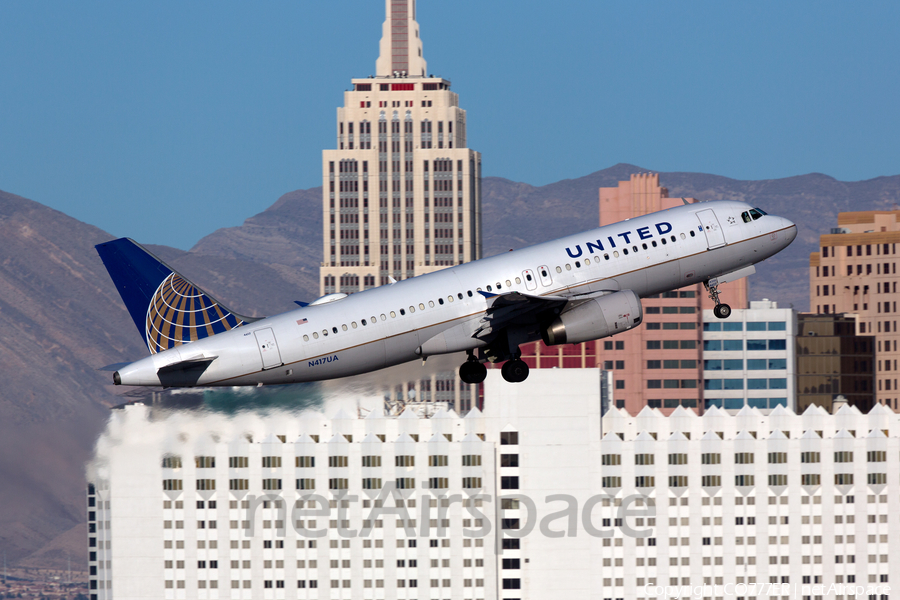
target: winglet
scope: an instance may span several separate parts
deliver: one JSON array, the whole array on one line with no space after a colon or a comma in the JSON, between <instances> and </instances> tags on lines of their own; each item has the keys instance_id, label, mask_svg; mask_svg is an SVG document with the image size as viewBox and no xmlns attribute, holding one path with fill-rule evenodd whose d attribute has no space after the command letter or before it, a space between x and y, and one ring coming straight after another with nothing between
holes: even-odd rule
<instances>
[{"instance_id":1,"label":"winglet","mask_svg":"<svg viewBox=\"0 0 900 600\"><path fill-rule=\"evenodd\" d=\"M391 276L388 276L389 284L392 285L398 282Z\"/></svg>"},{"instance_id":2,"label":"winglet","mask_svg":"<svg viewBox=\"0 0 900 600\"><path fill-rule=\"evenodd\" d=\"M498 296L498 294L487 292L480 290L477 292L486 298L492 298Z\"/></svg>"},{"instance_id":3,"label":"winglet","mask_svg":"<svg viewBox=\"0 0 900 600\"><path fill-rule=\"evenodd\" d=\"M681 198L684 204L686 205L690 204L687 200L686 198Z\"/></svg>"},{"instance_id":4,"label":"winglet","mask_svg":"<svg viewBox=\"0 0 900 600\"><path fill-rule=\"evenodd\" d=\"M301 308L309 306L309 303L300 301L295 301L293 302L301 307Z\"/></svg>"}]
</instances>

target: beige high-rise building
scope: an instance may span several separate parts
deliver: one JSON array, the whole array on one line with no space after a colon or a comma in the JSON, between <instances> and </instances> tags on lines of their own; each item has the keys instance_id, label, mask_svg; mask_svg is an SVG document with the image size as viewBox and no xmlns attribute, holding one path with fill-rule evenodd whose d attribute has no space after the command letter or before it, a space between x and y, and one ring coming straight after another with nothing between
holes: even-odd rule
<instances>
[{"instance_id":1,"label":"beige high-rise building","mask_svg":"<svg viewBox=\"0 0 900 600\"><path fill-rule=\"evenodd\" d=\"M857 317L857 335L875 337L876 365L875 401L896 410L900 407L900 393L898 373L898 340L897 269L897 249L900 236L900 211L839 212L838 227L820 237L820 251L810 254L810 308L817 313L833 314L848 313Z\"/></svg>"},{"instance_id":2,"label":"beige high-rise building","mask_svg":"<svg viewBox=\"0 0 900 600\"><path fill-rule=\"evenodd\" d=\"M350 293L437 270L482 257L481 210L481 155L466 146L466 114L448 80L427 74L415 12L416 0L386 0L386 14L375 76L351 80L352 88L344 94L344 106L337 109L337 149L323 151L323 261L320 270L320 290L322 294L338 292Z\"/></svg>"},{"instance_id":3,"label":"beige high-rise building","mask_svg":"<svg viewBox=\"0 0 900 600\"><path fill-rule=\"evenodd\" d=\"M416 0L386 0L386 13L375 76L351 80L352 88L344 93L344 106L337 109L336 149L323 151L323 259L320 269L320 294L351 293L482 258L481 196L481 154L466 147L466 111L460 108L458 95L450 90L450 80L428 75L416 15ZM472 407L476 387L461 383L454 369L400 384L384 392L394 402L444 402L463 415Z\"/></svg>"}]
</instances>

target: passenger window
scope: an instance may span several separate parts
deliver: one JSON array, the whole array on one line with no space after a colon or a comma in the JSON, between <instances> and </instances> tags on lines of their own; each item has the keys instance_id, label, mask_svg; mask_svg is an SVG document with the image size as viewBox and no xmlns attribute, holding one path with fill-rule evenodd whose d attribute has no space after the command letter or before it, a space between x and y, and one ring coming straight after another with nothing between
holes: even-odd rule
<instances>
[{"instance_id":1,"label":"passenger window","mask_svg":"<svg viewBox=\"0 0 900 600\"><path fill-rule=\"evenodd\" d=\"M358 327L356 322L354 321L355 322L351 322L351 326L354 330L355 329Z\"/></svg>"},{"instance_id":2,"label":"passenger window","mask_svg":"<svg viewBox=\"0 0 900 600\"><path fill-rule=\"evenodd\" d=\"M348 328L346 324L342 324L341 328L342 328L343 331L348 331Z\"/></svg>"},{"instance_id":3,"label":"passenger window","mask_svg":"<svg viewBox=\"0 0 900 600\"><path fill-rule=\"evenodd\" d=\"M569 271L571 270L571 265L567 263L565 265L566 270Z\"/></svg>"},{"instance_id":4,"label":"passenger window","mask_svg":"<svg viewBox=\"0 0 900 600\"><path fill-rule=\"evenodd\" d=\"M367 325L367 323L366 319L362 319L361 322L362 325L365 326Z\"/></svg>"},{"instance_id":5,"label":"passenger window","mask_svg":"<svg viewBox=\"0 0 900 600\"><path fill-rule=\"evenodd\" d=\"M409 312L412 313L416 312L415 311L415 307L414 306L410 306L409 308Z\"/></svg>"},{"instance_id":6,"label":"passenger window","mask_svg":"<svg viewBox=\"0 0 900 600\"><path fill-rule=\"evenodd\" d=\"M610 258L609 254L604 254L604 258L605 260L609 260Z\"/></svg>"},{"instance_id":7,"label":"passenger window","mask_svg":"<svg viewBox=\"0 0 900 600\"><path fill-rule=\"evenodd\" d=\"M644 250L648 250L648 247L646 243L644 243L643 242L642 247Z\"/></svg>"},{"instance_id":8,"label":"passenger window","mask_svg":"<svg viewBox=\"0 0 900 600\"><path fill-rule=\"evenodd\" d=\"M684 233L681 233L680 236L682 240L686 239L686 237Z\"/></svg>"},{"instance_id":9,"label":"passenger window","mask_svg":"<svg viewBox=\"0 0 900 600\"><path fill-rule=\"evenodd\" d=\"M444 302L442 298L439 298L438 301L439 304L442 305L444 304Z\"/></svg>"},{"instance_id":10,"label":"passenger window","mask_svg":"<svg viewBox=\"0 0 900 600\"><path fill-rule=\"evenodd\" d=\"M595 262L598 263L600 262L600 258L599 255L597 256L595 256Z\"/></svg>"},{"instance_id":11,"label":"passenger window","mask_svg":"<svg viewBox=\"0 0 900 600\"><path fill-rule=\"evenodd\" d=\"M652 247L657 247L657 244L655 240L651 242Z\"/></svg>"},{"instance_id":12,"label":"passenger window","mask_svg":"<svg viewBox=\"0 0 900 600\"><path fill-rule=\"evenodd\" d=\"M506 282L505 282L507 286L507 287L511 287L511 283L510 280L506 280ZM460 297L461 299L461 294Z\"/></svg>"},{"instance_id":13,"label":"passenger window","mask_svg":"<svg viewBox=\"0 0 900 600\"><path fill-rule=\"evenodd\" d=\"M637 246L633 246L633 248L632 248L634 253L637 253L638 251L638 250Z\"/></svg>"},{"instance_id":14,"label":"passenger window","mask_svg":"<svg viewBox=\"0 0 900 600\"><path fill-rule=\"evenodd\" d=\"M670 235L672 243L673 242L676 242L676 238L673 234L671 237Z\"/></svg>"},{"instance_id":15,"label":"passenger window","mask_svg":"<svg viewBox=\"0 0 900 600\"><path fill-rule=\"evenodd\" d=\"M462 293L458 293L457 295L458 299L462 300L463 299L463 295Z\"/></svg>"},{"instance_id":16,"label":"passenger window","mask_svg":"<svg viewBox=\"0 0 900 600\"><path fill-rule=\"evenodd\" d=\"M395 311L390 311L390 314L391 318L396 318L396 314Z\"/></svg>"},{"instance_id":17,"label":"passenger window","mask_svg":"<svg viewBox=\"0 0 900 600\"><path fill-rule=\"evenodd\" d=\"M667 242L665 238L661 238L661 242L664 246L665 244L666 246Z\"/></svg>"},{"instance_id":18,"label":"passenger window","mask_svg":"<svg viewBox=\"0 0 900 600\"><path fill-rule=\"evenodd\" d=\"M448 300L451 304L454 300L452 295L448 296Z\"/></svg>"},{"instance_id":19,"label":"passenger window","mask_svg":"<svg viewBox=\"0 0 900 600\"><path fill-rule=\"evenodd\" d=\"M690 235L691 237L695 237L695 232L692 230L690 230Z\"/></svg>"},{"instance_id":20,"label":"passenger window","mask_svg":"<svg viewBox=\"0 0 900 600\"><path fill-rule=\"evenodd\" d=\"M308 335L304 335L303 338L303 340L308 342L310 338L309 337Z\"/></svg>"},{"instance_id":21,"label":"passenger window","mask_svg":"<svg viewBox=\"0 0 900 600\"><path fill-rule=\"evenodd\" d=\"M474 296L473 295L472 291L470 289L468 292L467 290L467 295L470 297Z\"/></svg>"},{"instance_id":22,"label":"passenger window","mask_svg":"<svg viewBox=\"0 0 900 600\"><path fill-rule=\"evenodd\" d=\"M526 280L530 282L533 279L529 273L527 276L526 274Z\"/></svg>"},{"instance_id":23,"label":"passenger window","mask_svg":"<svg viewBox=\"0 0 900 600\"><path fill-rule=\"evenodd\" d=\"M317 332L314 332L313 334L313 338L315 339L319 339L317 338L319 337Z\"/></svg>"},{"instance_id":24,"label":"passenger window","mask_svg":"<svg viewBox=\"0 0 900 600\"><path fill-rule=\"evenodd\" d=\"M628 255L628 250L627 248L623 248L623 253L624 255Z\"/></svg>"},{"instance_id":25,"label":"passenger window","mask_svg":"<svg viewBox=\"0 0 900 600\"><path fill-rule=\"evenodd\" d=\"M325 328L322 332L323 336L326 337L328 336L328 330L326 329Z\"/></svg>"},{"instance_id":26,"label":"passenger window","mask_svg":"<svg viewBox=\"0 0 900 600\"><path fill-rule=\"evenodd\" d=\"M432 308L434 307L434 301L429 301L429 307Z\"/></svg>"},{"instance_id":27,"label":"passenger window","mask_svg":"<svg viewBox=\"0 0 900 600\"><path fill-rule=\"evenodd\" d=\"M492 287L491 285L487 285L486 288L487 291L490 292L492 291Z\"/></svg>"},{"instance_id":28,"label":"passenger window","mask_svg":"<svg viewBox=\"0 0 900 600\"><path fill-rule=\"evenodd\" d=\"M522 283L521 279L520 277L516 277L515 280L517 285ZM530 277L529 275L529 279L530 281Z\"/></svg>"},{"instance_id":29,"label":"passenger window","mask_svg":"<svg viewBox=\"0 0 900 600\"><path fill-rule=\"evenodd\" d=\"M422 303L419 304L419 309L422 310L426 309L425 308L424 304Z\"/></svg>"},{"instance_id":30,"label":"passenger window","mask_svg":"<svg viewBox=\"0 0 900 600\"><path fill-rule=\"evenodd\" d=\"M386 316L385 314L381 314L380 317L381 320L384 321L386 320ZM373 316L373 321L375 320Z\"/></svg>"},{"instance_id":31,"label":"passenger window","mask_svg":"<svg viewBox=\"0 0 900 600\"><path fill-rule=\"evenodd\" d=\"M556 268L556 272L559 273L563 272L562 271L562 268L558 266Z\"/></svg>"},{"instance_id":32,"label":"passenger window","mask_svg":"<svg viewBox=\"0 0 900 600\"><path fill-rule=\"evenodd\" d=\"M613 256L617 258L619 257L619 255L618 251L614 251Z\"/></svg>"},{"instance_id":33,"label":"passenger window","mask_svg":"<svg viewBox=\"0 0 900 600\"><path fill-rule=\"evenodd\" d=\"M400 310L399 308L399 312L401 316L405 316L405 310L401 308Z\"/></svg>"},{"instance_id":34,"label":"passenger window","mask_svg":"<svg viewBox=\"0 0 900 600\"><path fill-rule=\"evenodd\" d=\"M331 329L333 329L333 333L336 334L338 333L338 330L336 326Z\"/></svg>"},{"instance_id":35,"label":"passenger window","mask_svg":"<svg viewBox=\"0 0 900 600\"><path fill-rule=\"evenodd\" d=\"M497 282L496 286L498 290L502 289L501 283L499 282Z\"/></svg>"},{"instance_id":36,"label":"passenger window","mask_svg":"<svg viewBox=\"0 0 900 600\"><path fill-rule=\"evenodd\" d=\"M548 275L547 271L544 269L542 269L541 274L543 277L547 277Z\"/></svg>"},{"instance_id":37,"label":"passenger window","mask_svg":"<svg viewBox=\"0 0 900 600\"><path fill-rule=\"evenodd\" d=\"M575 267L578 268L580 268L580 262L578 261L575 262Z\"/></svg>"}]
</instances>

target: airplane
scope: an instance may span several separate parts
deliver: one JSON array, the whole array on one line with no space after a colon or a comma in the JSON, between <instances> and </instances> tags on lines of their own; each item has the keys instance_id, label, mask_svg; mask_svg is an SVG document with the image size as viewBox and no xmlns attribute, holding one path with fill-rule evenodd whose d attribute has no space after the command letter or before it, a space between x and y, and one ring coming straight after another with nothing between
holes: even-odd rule
<instances>
[{"instance_id":1,"label":"airplane","mask_svg":"<svg viewBox=\"0 0 900 600\"><path fill-rule=\"evenodd\" d=\"M640 326L643 316L641 298L702 282L715 303L714 316L727 319L732 309L720 300L718 286L755 273L755 264L786 248L795 238L798 230L793 222L737 201L715 201L687 204L588 231L351 294L331 293L289 312L265 318L249 318L233 312L130 239L122 238L95 246L151 354L135 362L110 365L115 385L176 387L265 385L316 381L356 375L431 356L465 351L468 357L458 370L463 383L480 383L486 378L485 362L502 362L502 378L511 383L524 382L529 368L520 357L520 345L542 339L547 345L574 344L606 337Z\"/></svg>"}]
</instances>

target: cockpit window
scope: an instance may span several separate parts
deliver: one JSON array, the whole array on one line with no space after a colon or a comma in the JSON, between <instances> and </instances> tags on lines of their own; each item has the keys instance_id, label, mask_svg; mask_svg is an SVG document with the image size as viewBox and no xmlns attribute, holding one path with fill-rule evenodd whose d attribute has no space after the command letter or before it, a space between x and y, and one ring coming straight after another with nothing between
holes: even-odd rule
<instances>
[{"instance_id":1,"label":"cockpit window","mask_svg":"<svg viewBox=\"0 0 900 600\"><path fill-rule=\"evenodd\" d=\"M750 214L753 220L756 220L760 218L764 215L767 214L762 211L758 209L754 208L749 211Z\"/></svg>"},{"instance_id":2,"label":"cockpit window","mask_svg":"<svg viewBox=\"0 0 900 600\"><path fill-rule=\"evenodd\" d=\"M743 222L748 223L752 220L748 211L744 211L741 215Z\"/></svg>"}]
</instances>

